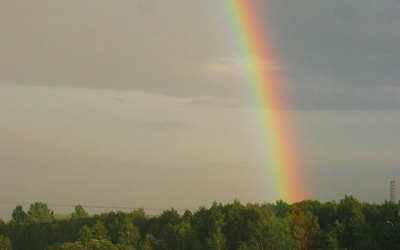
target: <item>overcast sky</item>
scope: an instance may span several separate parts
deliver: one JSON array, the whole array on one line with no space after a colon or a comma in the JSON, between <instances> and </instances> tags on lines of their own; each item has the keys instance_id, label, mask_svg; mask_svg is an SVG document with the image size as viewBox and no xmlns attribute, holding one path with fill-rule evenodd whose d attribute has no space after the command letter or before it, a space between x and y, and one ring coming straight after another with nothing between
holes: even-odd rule
<instances>
[{"instance_id":1,"label":"overcast sky","mask_svg":"<svg viewBox=\"0 0 400 250\"><path fill-rule=\"evenodd\" d=\"M157 0L83 1L32 1L0 0L0 144L1 218L9 219L15 204L7 201L31 202L40 201L50 204L113 206L156 208L197 208L201 205L210 205L214 200L225 203L237 198L243 202L273 202L280 197L272 196L274 187L267 184L266 169L262 164L263 151L259 139L262 135L257 117L260 108L252 103L248 83L241 76L246 58L253 55L243 55L234 45L230 22L220 4L213 0L195 1L161 1ZM270 66L280 77L289 101L288 109L283 111L290 121L301 160L304 186L308 189L307 198L324 201L341 199L348 193L363 201L382 202L389 197L389 181L395 178L400 185L400 2L396 0L284 0L263 1L264 26L277 56ZM70 212L62 208L52 207L57 212Z\"/></svg>"}]
</instances>

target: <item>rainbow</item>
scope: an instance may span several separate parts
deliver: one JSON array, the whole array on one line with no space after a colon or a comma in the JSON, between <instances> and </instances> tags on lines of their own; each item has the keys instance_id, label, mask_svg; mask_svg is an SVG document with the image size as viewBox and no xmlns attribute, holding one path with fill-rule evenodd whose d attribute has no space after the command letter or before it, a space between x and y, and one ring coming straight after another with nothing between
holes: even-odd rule
<instances>
[{"instance_id":1,"label":"rainbow","mask_svg":"<svg viewBox=\"0 0 400 250\"><path fill-rule=\"evenodd\" d=\"M258 113L262 134L262 140L265 147L263 151L265 155L265 166L267 170L269 182L268 185L269 191L274 199L281 199L286 202L295 202L304 199L304 194L302 189L303 185L299 170L299 162L295 145L289 123L286 116L287 102L283 93L284 91L281 78L277 74L277 69L271 69L271 63L275 62L271 47L271 43L267 36L260 12L261 6L257 0L223 0L224 7L231 26L231 32L234 38L236 50L240 52L242 57L246 58L245 75L249 85L250 92L254 105L260 108Z\"/></svg>"}]
</instances>

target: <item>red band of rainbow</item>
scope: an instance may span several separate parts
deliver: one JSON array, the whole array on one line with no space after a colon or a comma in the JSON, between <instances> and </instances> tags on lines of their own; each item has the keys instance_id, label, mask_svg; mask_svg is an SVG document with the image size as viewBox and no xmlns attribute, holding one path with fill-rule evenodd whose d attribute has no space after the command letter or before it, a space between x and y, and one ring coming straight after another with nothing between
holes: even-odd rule
<instances>
[{"instance_id":1,"label":"red band of rainbow","mask_svg":"<svg viewBox=\"0 0 400 250\"><path fill-rule=\"evenodd\" d=\"M259 118L262 129L263 142L265 143L265 166L269 175L269 180L273 183L268 183L268 188L271 188L270 192L274 199L281 199L287 202L293 202L302 200L304 196L302 188L304 184L299 172L299 168L300 162L298 161L297 152L291 130L286 116L287 112L287 101L284 96L282 82L278 75L276 69L271 69L270 64L275 61L271 48L270 40L266 34L265 26L261 20L260 9L261 6L257 0L225 0L224 5L231 23L237 47L242 56L249 59L246 63L246 78L247 78L254 105L260 107Z\"/></svg>"}]
</instances>

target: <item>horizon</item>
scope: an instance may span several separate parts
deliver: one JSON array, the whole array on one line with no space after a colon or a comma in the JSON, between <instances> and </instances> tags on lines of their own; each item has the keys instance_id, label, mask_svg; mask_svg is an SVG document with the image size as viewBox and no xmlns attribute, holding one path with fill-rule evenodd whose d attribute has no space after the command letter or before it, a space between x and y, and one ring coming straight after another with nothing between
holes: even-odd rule
<instances>
[{"instance_id":1,"label":"horizon","mask_svg":"<svg viewBox=\"0 0 400 250\"><path fill-rule=\"evenodd\" d=\"M149 207L133 206L118 207L112 206L102 206L83 204L49 204L43 201L53 213L55 217L60 216L64 219L70 219L69 217L75 211L75 207L79 205L83 207L89 214L91 216L99 215L104 213L121 212L131 212L137 210L143 209L147 216L158 216L164 211L172 209L176 211L180 214L182 214L186 211L197 212L201 207L210 208L216 202L225 205L238 201L245 206L247 203L256 204L275 204L281 200L277 200L273 202L250 202L252 201L243 202L235 198L233 200L225 202L213 201L209 204L204 204L197 207L175 208L177 207L158 208L154 207L150 208ZM388 202L392 202L400 205L400 199L392 201L390 198L379 202L371 201L366 201L360 200L356 197L350 194L345 194L342 198L322 201L317 199L308 199L290 203L282 201L290 205L300 203L306 201L319 201L321 204L331 202L335 202L340 203L340 201L345 199L346 196L350 196L356 198L360 203L379 204L384 204ZM16 207L20 205L23 207L23 211L27 212L30 206L37 202L43 202L41 201L30 202L22 201L0 201L1 206L13 207L7 218L0 217L0 219L7 223L12 219L12 212ZM3 209L2 213L4 213Z\"/></svg>"}]
</instances>

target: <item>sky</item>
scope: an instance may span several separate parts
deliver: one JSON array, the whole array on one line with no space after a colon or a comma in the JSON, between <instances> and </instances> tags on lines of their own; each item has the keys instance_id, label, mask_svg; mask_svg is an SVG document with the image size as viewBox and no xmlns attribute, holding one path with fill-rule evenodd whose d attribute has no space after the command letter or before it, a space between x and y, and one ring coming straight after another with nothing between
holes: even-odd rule
<instances>
[{"instance_id":1,"label":"sky","mask_svg":"<svg viewBox=\"0 0 400 250\"><path fill-rule=\"evenodd\" d=\"M197 208L202 205L209 206L214 201L228 203L237 198L242 202L274 202L280 198L275 196L262 160L265 153L260 138L263 134L257 115L263 110L252 99L249 82L241 77L248 58L258 55L243 55L235 45L235 37L231 34L232 24L220 2L211 0L195 1L124 0L114 1L40 0L36 1L0 0L0 182L0 218L8 220L14 207L21 203L26 211L31 203L38 201L45 202L57 213L72 213L74 205L81 204L93 213L100 212L89 206L120 207L141 207L151 210ZM307 191L305 198L326 201L343 199L345 195L353 195L361 201L381 203L389 198L389 183L393 178L398 182L397 191L399 198L400 172L400 2L393 0L302 0L265 0L260 3L264 30L275 55L267 65L278 77L285 90L287 109L279 111L287 118L293 131L293 144L297 150L301 175L299 181Z\"/></svg>"}]
</instances>

